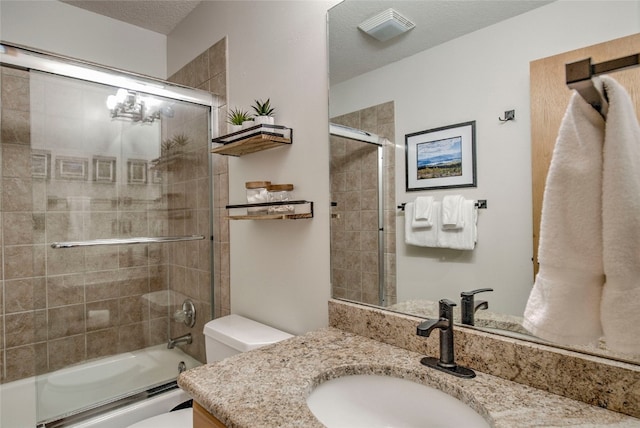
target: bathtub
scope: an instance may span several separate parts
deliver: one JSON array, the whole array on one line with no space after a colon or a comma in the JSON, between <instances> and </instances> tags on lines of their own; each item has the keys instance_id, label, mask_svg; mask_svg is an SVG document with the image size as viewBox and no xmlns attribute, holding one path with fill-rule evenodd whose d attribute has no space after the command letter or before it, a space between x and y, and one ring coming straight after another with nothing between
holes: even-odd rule
<instances>
[{"instance_id":1,"label":"bathtub","mask_svg":"<svg viewBox=\"0 0 640 428\"><path fill-rule=\"evenodd\" d=\"M183 361L186 369L198 366L199 362L177 348L167 350L166 345L158 345L137 351L125 353L77 365L43 375L0 385L0 428L54 427L101 428L123 428L142 419L167 411L189 398L185 393L177 388L175 384L179 363Z\"/></svg>"}]
</instances>

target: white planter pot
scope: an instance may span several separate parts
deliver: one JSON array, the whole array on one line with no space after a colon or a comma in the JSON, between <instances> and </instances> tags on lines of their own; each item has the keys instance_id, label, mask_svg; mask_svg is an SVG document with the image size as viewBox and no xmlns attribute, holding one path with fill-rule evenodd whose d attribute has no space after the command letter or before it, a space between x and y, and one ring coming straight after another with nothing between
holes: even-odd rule
<instances>
[{"instance_id":1,"label":"white planter pot","mask_svg":"<svg viewBox=\"0 0 640 428\"><path fill-rule=\"evenodd\" d=\"M241 125L229 124L228 127L228 132L230 133L234 133L239 131L243 129L243 126Z\"/></svg>"},{"instance_id":2,"label":"white planter pot","mask_svg":"<svg viewBox=\"0 0 640 428\"><path fill-rule=\"evenodd\" d=\"M255 121L253 120L246 120L248 121L244 121L242 125L242 129L246 129L255 126Z\"/></svg>"},{"instance_id":3,"label":"white planter pot","mask_svg":"<svg viewBox=\"0 0 640 428\"><path fill-rule=\"evenodd\" d=\"M274 117L270 116L256 116L255 115L254 120L256 124L266 124L273 125L274 123Z\"/></svg>"}]
</instances>

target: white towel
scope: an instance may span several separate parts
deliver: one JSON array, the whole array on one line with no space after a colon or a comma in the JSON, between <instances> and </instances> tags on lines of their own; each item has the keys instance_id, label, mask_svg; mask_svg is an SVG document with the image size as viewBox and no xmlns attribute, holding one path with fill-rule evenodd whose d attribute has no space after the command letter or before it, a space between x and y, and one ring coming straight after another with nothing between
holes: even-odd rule
<instances>
[{"instance_id":1,"label":"white towel","mask_svg":"<svg viewBox=\"0 0 640 428\"><path fill-rule=\"evenodd\" d=\"M463 200L460 210L460 222L463 226L455 229L442 227L437 236L438 247L443 248L448 248L460 250L473 250L477 241L477 208L474 200Z\"/></svg>"},{"instance_id":2,"label":"white towel","mask_svg":"<svg viewBox=\"0 0 640 428\"><path fill-rule=\"evenodd\" d=\"M540 269L525 309L523 327L542 339L565 344L584 344L595 343L602 334L600 319L600 305L604 273L602 261L602 173L602 147L604 140L604 119L581 96L574 92L560 127L547 178L543 200L538 259L540 263Z\"/></svg>"},{"instance_id":3,"label":"white towel","mask_svg":"<svg viewBox=\"0 0 640 428\"><path fill-rule=\"evenodd\" d=\"M640 354L640 130L633 104L627 92L620 84L610 77L602 76L609 103L605 136L603 160L603 199L602 203L603 227L603 261L606 280L603 290L601 309L601 319L607 348L614 351L632 354Z\"/></svg>"},{"instance_id":4,"label":"white towel","mask_svg":"<svg viewBox=\"0 0 640 428\"><path fill-rule=\"evenodd\" d=\"M433 227L433 197L429 196L420 196L415 199L414 206L414 214L412 224L413 228L429 227Z\"/></svg>"},{"instance_id":5,"label":"white towel","mask_svg":"<svg viewBox=\"0 0 640 428\"><path fill-rule=\"evenodd\" d=\"M411 245L426 247L437 247L437 241L439 226L440 202L433 202L432 209L433 226L429 228L414 228L412 225L414 217L414 202L409 202L405 204L405 243Z\"/></svg>"},{"instance_id":6,"label":"white towel","mask_svg":"<svg viewBox=\"0 0 640 428\"><path fill-rule=\"evenodd\" d=\"M448 195L443 197L442 206L442 218L441 223L443 229L458 229L464 227L464 217L462 209L464 198L460 195Z\"/></svg>"}]
</instances>

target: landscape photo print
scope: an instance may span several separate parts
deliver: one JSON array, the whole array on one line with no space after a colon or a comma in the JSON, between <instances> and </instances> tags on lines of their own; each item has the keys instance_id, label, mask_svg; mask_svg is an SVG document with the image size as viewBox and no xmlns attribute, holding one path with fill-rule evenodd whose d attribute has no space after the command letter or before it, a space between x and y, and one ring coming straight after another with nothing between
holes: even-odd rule
<instances>
[{"instance_id":1,"label":"landscape photo print","mask_svg":"<svg viewBox=\"0 0 640 428\"><path fill-rule=\"evenodd\" d=\"M406 151L406 191L457 187L476 187L475 154L475 121L441 127L405 135Z\"/></svg>"}]
</instances>

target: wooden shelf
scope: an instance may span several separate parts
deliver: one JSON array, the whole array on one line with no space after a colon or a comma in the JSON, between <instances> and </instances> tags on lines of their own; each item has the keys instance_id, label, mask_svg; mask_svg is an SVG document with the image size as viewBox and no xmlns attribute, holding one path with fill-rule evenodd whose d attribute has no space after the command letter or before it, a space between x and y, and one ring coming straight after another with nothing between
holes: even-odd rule
<instances>
[{"instance_id":1,"label":"wooden shelf","mask_svg":"<svg viewBox=\"0 0 640 428\"><path fill-rule=\"evenodd\" d=\"M277 125L260 125L217 138L211 142L221 145L211 149L211 153L238 157L260 151L292 144L292 129Z\"/></svg>"},{"instance_id":2,"label":"wooden shelf","mask_svg":"<svg viewBox=\"0 0 640 428\"><path fill-rule=\"evenodd\" d=\"M264 207L288 205L308 205L309 209L308 212L288 214L279 213L271 214L264 214L250 215L246 214L242 215L230 215L226 217L231 220L284 220L307 219L313 218L314 214L313 207L313 202L304 200L295 200L291 201L266 203L243 204L235 205L227 205L226 209L230 210L237 209L244 209L254 207Z\"/></svg>"}]
</instances>

